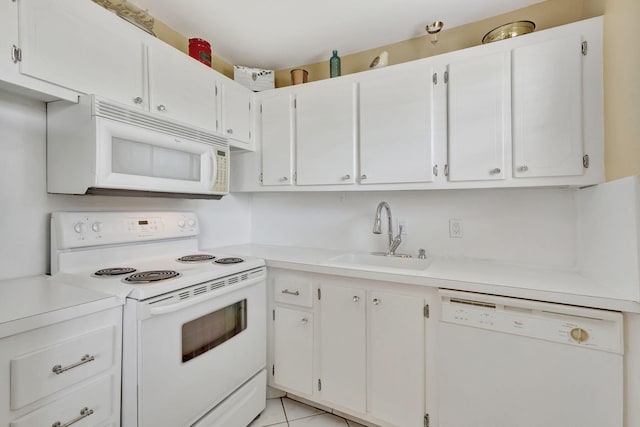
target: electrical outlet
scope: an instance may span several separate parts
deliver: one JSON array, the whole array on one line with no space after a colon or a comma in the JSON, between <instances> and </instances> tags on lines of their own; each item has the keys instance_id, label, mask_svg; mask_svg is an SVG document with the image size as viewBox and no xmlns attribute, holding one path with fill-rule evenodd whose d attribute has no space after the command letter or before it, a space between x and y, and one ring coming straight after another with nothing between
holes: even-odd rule
<instances>
[{"instance_id":1,"label":"electrical outlet","mask_svg":"<svg viewBox=\"0 0 640 427\"><path fill-rule=\"evenodd\" d=\"M407 235L408 233L408 221L406 220L398 220L398 231L402 226L402 235Z\"/></svg>"},{"instance_id":2,"label":"electrical outlet","mask_svg":"<svg viewBox=\"0 0 640 427\"><path fill-rule=\"evenodd\" d=\"M463 236L463 227L462 220L460 219L450 219L449 222L449 234L450 238L462 238Z\"/></svg>"}]
</instances>

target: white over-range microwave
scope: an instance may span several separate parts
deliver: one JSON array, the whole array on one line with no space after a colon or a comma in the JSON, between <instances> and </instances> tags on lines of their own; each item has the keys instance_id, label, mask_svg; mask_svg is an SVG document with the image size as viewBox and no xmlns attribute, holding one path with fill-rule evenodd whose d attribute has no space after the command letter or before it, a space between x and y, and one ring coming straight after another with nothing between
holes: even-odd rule
<instances>
[{"instance_id":1,"label":"white over-range microwave","mask_svg":"<svg viewBox=\"0 0 640 427\"><path fill-rule=\"evenodd\" d=\"M94 95L81 96L78 103L63 101L50 102L47 106L47 188L49 193L121 195L219 199L229 191L229 148L226 138L218 134L128 107Z\"/></svg>"}]
</instances>

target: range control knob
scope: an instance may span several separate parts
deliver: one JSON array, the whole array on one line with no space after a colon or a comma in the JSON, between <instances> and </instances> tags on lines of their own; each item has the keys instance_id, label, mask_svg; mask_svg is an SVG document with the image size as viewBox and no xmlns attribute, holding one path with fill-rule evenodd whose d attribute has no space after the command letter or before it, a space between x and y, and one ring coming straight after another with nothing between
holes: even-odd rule
<instances>
[{"instance_id":1,"label":"range control knob","mask_svg":"<svg viewBox=\"0 0 640 427\"><path fill-rule=\"evenodd\" d=\"M184 228L186 224L185 220L183 219L179 219L178 221L178 225L180 228Z\"/></svg>"},{"instance_id":2,"label":"range control knob","mask_svg":"<svg viewBox=\"0 0 640 427\"><path fill-rule=\"evenodd\" d=\"M100 222L94 222L91 226L92 231L96 232L97 233L102 231L102 223Z\"/></svg>"},{"instance_id":3,"label":"range control knob","mask_svg":"<svg viewBox=\"0 0 640 427\"><path fill-rule=\"evenodd\" d=\"M570 330L570 335L572 339L579 343L581 343L585 342L589 339L589 335L587 331L581 328L574 328Z\"/></svg>"},{"instance_id":4,"label":"range control knob","mask_svg":"<svg viewBox=\"0 0 640 427\"><path fill-rule=\"evenodd\" d=\"M84 222L78 222L73 225L73 227L74 231L79 234L81 234L85 232L86 230L86 226Z\"/></svg>"},{"instance_id":5,"label":"range control knob","mask_svg":"<svg viewBox=\"0 0 640 427\"><path fill-rule=\"evenodd\" d=\"M193 227L197 224L196 223L195 219L189 219L188 222L189 227Z\"/></svg>"}]
</instances>

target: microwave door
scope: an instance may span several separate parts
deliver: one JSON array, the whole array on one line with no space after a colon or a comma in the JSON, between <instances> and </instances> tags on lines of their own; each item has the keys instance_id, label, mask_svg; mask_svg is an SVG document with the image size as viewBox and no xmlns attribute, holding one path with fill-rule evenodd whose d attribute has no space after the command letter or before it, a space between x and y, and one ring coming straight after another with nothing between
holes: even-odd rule
<instances>
[{"instance_id":1,"label":"microwave door","mask_svg":"<svg viewBox=\"0 0 640 427\"><path fill-rule=\"evenodd\" d=\"M97 186L104 188L116 188L147 191L199 193L211 193L211 177L215 176L214 158L210 145L174 137L163 133L116 122L108 121L108 123L99 127L100 131L96 170Z\"/></svg>"}]
</instances>

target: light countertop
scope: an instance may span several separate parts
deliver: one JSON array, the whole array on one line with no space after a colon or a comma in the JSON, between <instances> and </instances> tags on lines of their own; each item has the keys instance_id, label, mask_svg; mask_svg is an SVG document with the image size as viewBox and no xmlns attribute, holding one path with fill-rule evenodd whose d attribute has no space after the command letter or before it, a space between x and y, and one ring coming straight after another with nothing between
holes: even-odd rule
<instances>
[{"instance_id":1,"label":"light countertop","mask_svg":"<svg viewBox=\"0 0 640 427\"><path fill-rule=\"evenodd\" d=\"M68 285L48 276L42 275L0 281L0 338L81 316L122 305L123 301L117 297L90 290Z\"/></svg>"},{"instance_id":2,"label":"light countertop","mask_svg":"<svg viewBox=\"0 0 640 427\"><path fill-rule=\"evenodd\" d=\"M239 256L253 256L264 258L268 267L399 283L483 293L629 312L640 313L640 303L636 295L632 295L623 289L616 287L614 283L599 283L570 269L558 269L524 265L517 265L485 260L448 258L432 258L429 266L423 270L404 269L370 265L337 263L332 259L348 252L344 251L312 248L248 244L221 248L227 253Z\"/></svg>"}]
</instances>

